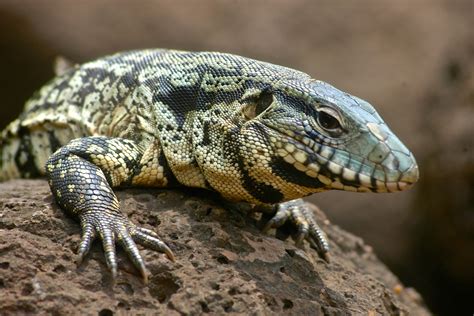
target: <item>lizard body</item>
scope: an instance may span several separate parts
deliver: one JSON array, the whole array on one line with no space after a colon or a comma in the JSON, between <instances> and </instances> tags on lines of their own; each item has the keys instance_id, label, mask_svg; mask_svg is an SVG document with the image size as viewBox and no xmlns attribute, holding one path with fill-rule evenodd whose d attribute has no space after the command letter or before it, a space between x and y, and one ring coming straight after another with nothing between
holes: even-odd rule
<instances>
[{"instance_id":1,"label":"lizard body","mask_svg":"<svg viewBox=\"0 0 474 316\"><path fill-rule=\"evenodd\" d=\"M153 231L136 226L123 216L112 188L119 186L165 187L180 186L196 187L215 191L229 201L242 201L263 206L273 205L276 213L266 227L278 227L288 219L297 226L299 244L304 238L324 256L329 246L311 213L299 199L313 193L333 189L363 192L391 192L405 190L418 179L418 168L413 156L390 130L370 104L299 71L234 55L210 52L191 52L164 50L143 50L116 54L69 69L42 88L27 102L23 113L2 132L0 140L0 180L21 177L47 176L55 200L65 210L79 217L83 231L79 254L81 261L95 237L102 239L108 266L116 275L115 242L121 243L144 277L146 269L135 242L166 253L173 260L172 252Z\"/></svg>"}]
</instances>

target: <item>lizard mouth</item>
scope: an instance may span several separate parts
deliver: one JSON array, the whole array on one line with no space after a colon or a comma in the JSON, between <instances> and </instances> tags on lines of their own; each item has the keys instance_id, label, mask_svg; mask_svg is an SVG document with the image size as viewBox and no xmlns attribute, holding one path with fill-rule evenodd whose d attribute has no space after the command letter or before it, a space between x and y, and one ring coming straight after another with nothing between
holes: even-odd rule
<instances>
[{"instance_id":1,"label":"lizard mouth","mask_svg":"<svg viewBox=\"0 0 474 316\"><path fill-rule=\"evenodd\" d=\"M270 139L276 148L276 152L286 163L290 164L300 172L322 183L326 189L333 189L357 192L394 192L406 190L412 186L418 179L419 174L418 167L413 157L411 156L413 162L409 168L405 170L399 170L399 163L392 163L390 168L379 163L373 162L366 158L360 157L330 146L318 143L307 137L300 135L288 135L284 133L284 139L281 138L282 134L279 130L280 139ZM397 158L394 156L390 158L396 161Z\"/></svg>"}]
</instances>

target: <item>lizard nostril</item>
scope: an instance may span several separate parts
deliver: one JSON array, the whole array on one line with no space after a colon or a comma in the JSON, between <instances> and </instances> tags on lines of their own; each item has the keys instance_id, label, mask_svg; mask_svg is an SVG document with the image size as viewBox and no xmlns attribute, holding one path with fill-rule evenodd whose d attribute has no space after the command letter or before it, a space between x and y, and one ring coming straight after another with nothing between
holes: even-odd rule
<instances>
[{"instance_id":1,"label":"lizard nostril","mask_svg":"<svg viewBox=\"0 0 474 316\"><path fill-rule=\"evenodd\" d=\"M390 154L390 150L388 146L384 143L383 142L379 142L374 148L368 157L369 160L375 163L380 163Z\"/></svg>"},{"instance_id":2,"label":"lizard nostril","mask_svg":"<svg viewBox=\"0 0 474 316\"><path fill-rule=\"evenodd\" d=\"M397 157L393 156L393 162L392 160L393 168L398 170L400 167L400 161Z\"/></svg>"}]
</instances>

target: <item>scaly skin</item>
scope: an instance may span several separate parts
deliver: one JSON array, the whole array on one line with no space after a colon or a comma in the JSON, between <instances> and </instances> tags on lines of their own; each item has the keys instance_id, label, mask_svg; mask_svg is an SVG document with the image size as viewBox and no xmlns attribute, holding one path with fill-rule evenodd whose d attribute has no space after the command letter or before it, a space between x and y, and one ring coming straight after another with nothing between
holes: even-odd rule
<instances>
[{"instance_id":1,"label":"scaly skin","mask_svg":"<svg viewBox=\"0 0 474 316\"><path fill-rule=\"evenodd\" d=\"M180 185L213 190L229 201L242 201L275 210L275 214L265 228L278 227L288 220L295 224L297 231L297 243L307 240L322 256L326 256L329 246L312 213L300 198L314 193L332 189L362 192L392 192L406 189L418 180L418 167L412 154L389 129L370 104L296 70L229 54L206 52L187 52L164 50L144 50L116 54L69 70L46 85L28 102L22 115L2 132L0 147L0 180L18 177L47 176L53 194L61 208L79 217L84 233L79 249L80 261L86 255L94 238L100 236L109 268L116 276L115 242L121 243L145 279L147 270L134 242L166 253L173 260L173 254L155 232L134 225L120 212L118 200L111 188L119 186L169 187Z\"/></svg>"}]
</instances>

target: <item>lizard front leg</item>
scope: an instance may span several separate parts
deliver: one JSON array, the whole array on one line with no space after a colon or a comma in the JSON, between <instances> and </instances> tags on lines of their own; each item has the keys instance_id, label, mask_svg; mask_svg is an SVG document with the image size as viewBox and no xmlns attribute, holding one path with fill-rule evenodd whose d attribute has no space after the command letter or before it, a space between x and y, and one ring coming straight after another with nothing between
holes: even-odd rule
<instances>
[{"instance_id":1,"label":"lizard front leg","mask_svg":"<svg viewBox=\"0 0 474 316\"><path fill-rule=\"evenodd\" d=\"M265 232L272 228L277 228L289 221L297 228L296 241L296 246L301 246L303 240L307 240L312 247L315 248L320 256L327 261L329 261L329 245L326 237L324 233L317 223L313 212L305 201L301 199L296 199L290 201L277 204L273 206L274 215L267 223L263 229L264 233Z\"/></svg>"},{"instance_id":2,"label":"lizard front leg","mask_svg":"<svg viewBox=\"0 0 474 316\"><path fill-rule=\"evenodd\" d=\"M173 253L167 245L161 241L155 232L135 225L125 216L121 213L119 201L111 188L131 182L135 174L139 173L142 168L140 161L143 153L133 141L120 138L94 137L85 137L74 140L54 153L49 159L46 165L46 172L51 190L58 204L65 210L79 218L82 228L82 238L78 251L78 261L81 262L89 250L94 239L99 236L102 242L107 264L115 279L117 272L117 266L115 248L115 242L119 243L124 249L145 280L147 280L145 264L135 243L166 253L170 259L174 260Z\"/></svg>"}]
</instances>

